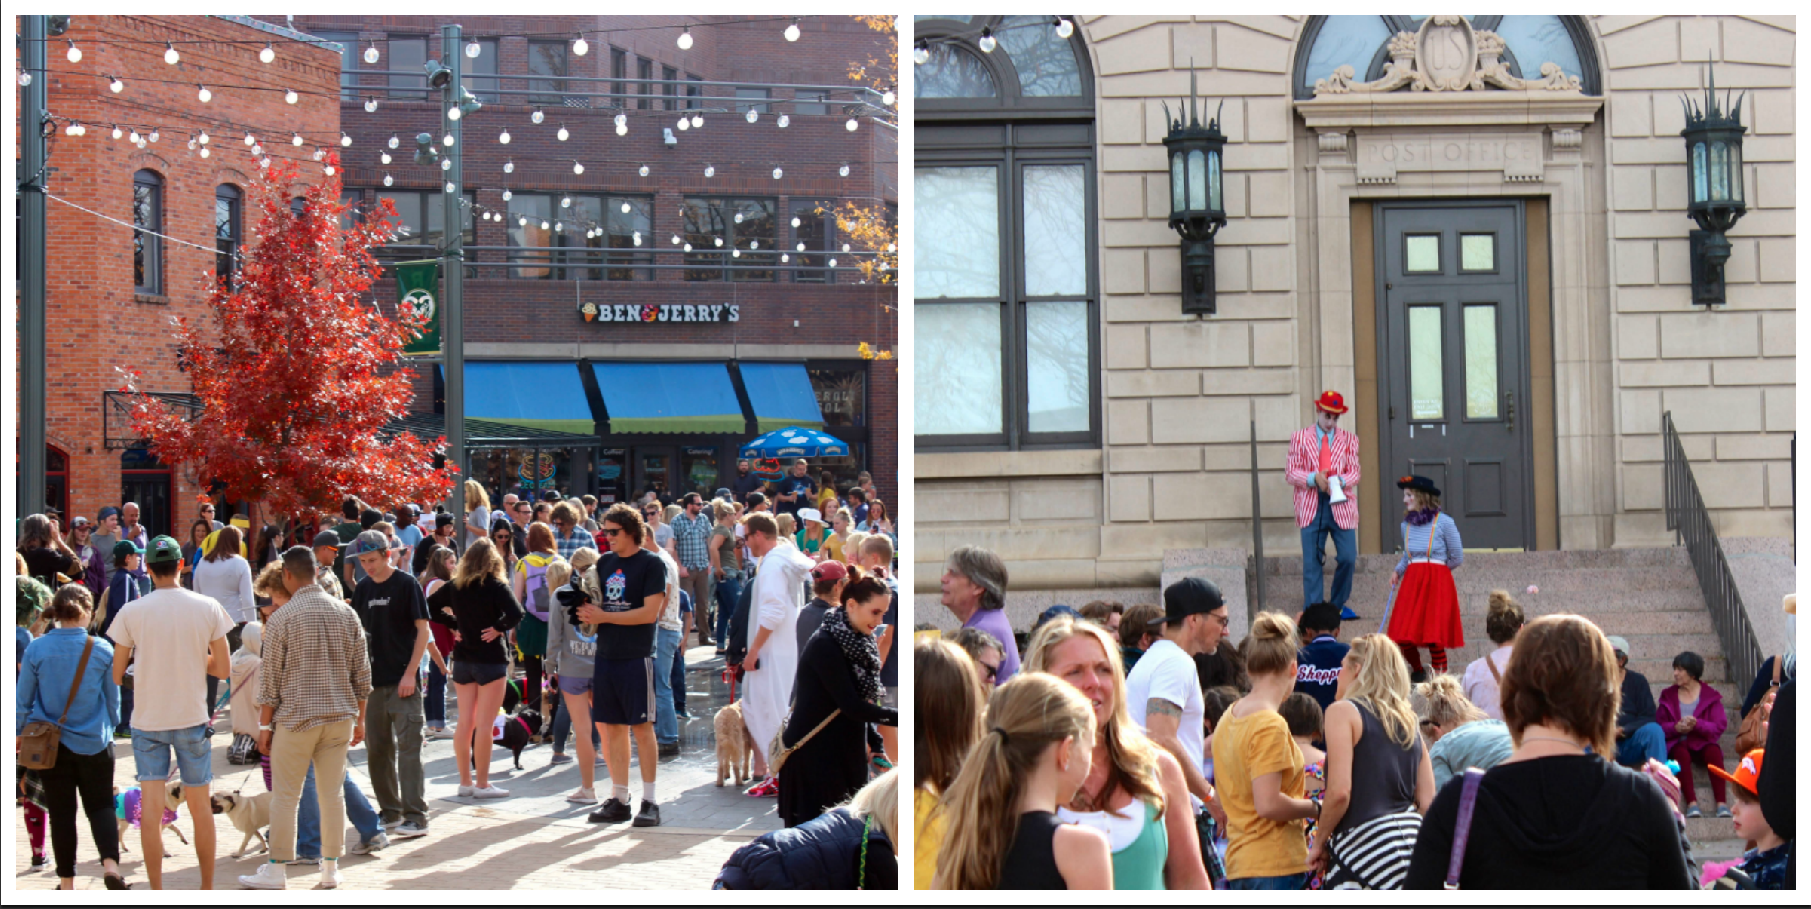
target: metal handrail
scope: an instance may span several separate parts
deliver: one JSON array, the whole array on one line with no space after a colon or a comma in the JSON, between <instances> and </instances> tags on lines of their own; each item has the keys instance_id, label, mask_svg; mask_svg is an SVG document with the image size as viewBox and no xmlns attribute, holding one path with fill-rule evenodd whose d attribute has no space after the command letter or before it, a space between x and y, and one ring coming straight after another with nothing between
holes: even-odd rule
<instances>
[{"instance_id":1,"label":"metal handrail","mask_svg":"<svg viewBox=\"0 0 1811 909\"><path fill-rule=\"evenodd\" d=\"M1742 599L1669 410L1663 413L1663 479L1666 528L1676 532L1676 542L1684 546L1696 575L1714 627L1724 651L1732 684L1744 686L1757 674L1763 659L1757 636L1742 603Z\"/></svg>"}]
</instances>

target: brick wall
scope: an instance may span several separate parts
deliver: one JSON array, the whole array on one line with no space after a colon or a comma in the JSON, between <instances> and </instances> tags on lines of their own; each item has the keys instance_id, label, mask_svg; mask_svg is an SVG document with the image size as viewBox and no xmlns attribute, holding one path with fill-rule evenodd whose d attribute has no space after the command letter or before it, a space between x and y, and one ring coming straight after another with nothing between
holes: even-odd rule
<instances>
[{"instance_id":1,"label":"brick wall","mask_svg":"<svg viewBox=\"0 0 1811 909\"><path fill-rule=\"evenodd\" d=\"M103 506L121 501L120 453L103 445L103 393L123 387L118 368L135 368L144 375L143 389L160 392L190 392L189 380L177 369L172 318L203 316L213 265L215 190L222 182L247 187L256 167L241 140L246 127L267 138L267 154L302 159L304 176L316 173L311 143L298 150L288 143L292 130L327 143L338 136L337 55L325 49L216 17L76 16L67 34L85 53L81 63L69 63L59 41L50 52L49 106L54 115L81 119L89 125L85 137L58 135L52 140L47 185L52 195L131 223L134 173L152 169L164 179L164 234L208 247L205 251L165 241L164 294L152 298L134 294L132 230L51 201L47 205L47 374L49 442L70 455L69 502L72 513L94 515ZM198 487L191 472L177 469L171 493L177 529L191 516ZM161 126L160 140L141 152L126 139L112 140L107 123L127 129ZM198 102L196 84L289 87L301 93L298 104L287 105L281 91L257 92L215 86L208 105ZM209 130L213 155L206 160L186 147L192 131ZM172 67L163 61L164 41L180 42L181 64ZM118 76L127 86L114 95L94 72ZM270 65L257 59L266 38L278 53Z\"/></svg>"}]
</instances>

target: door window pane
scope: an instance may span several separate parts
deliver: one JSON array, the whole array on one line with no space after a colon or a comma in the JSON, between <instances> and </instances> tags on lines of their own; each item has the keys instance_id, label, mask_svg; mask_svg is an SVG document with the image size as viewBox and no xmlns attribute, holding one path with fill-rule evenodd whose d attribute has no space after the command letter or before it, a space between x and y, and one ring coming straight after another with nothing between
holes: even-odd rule
<instances>
[{"instance_id":1,"label":"door window pane","mask_svg":"<svg viewBox=\"0 0 1811 909\"><path fill-rule=\"evenodd\" d=\"M775 212L776 204L774 200L738 199L730 202L730 223L734 248L741 251L741 257L731 257L730 263L746 266L771 263L777 260ZM772 281L776 273L769 269L732 269L729 276L731 281ZM743 220L734 220L738 213Z\"/></svg>"},{"instance_id":2,"label":"door window pane","mask_svg":"<svg viewBox=\"0 0 1811 909\"><path fill-rule=\"evenodd\" d=\"M1495 234L1461 234L1461 272L1492 272L1496 271L1495 254Z\"/></svg>"},{"instance_id":3,"label":"door window pane","mask_svg":"<svg viewBox=\"0 0 1811 909\"><path fill-rule=\"evenodd\" d=\"M388 40L389 56L382 66L386 69L419 75L390 75L388 79L390 98L402 100L426 100L428 96L426 89L426 78L423 67L428 58L426 37L404 38L393 37Z\"/></svg>"},{"instance_id":4,"label":"door window pane","mask_svg":"<svg viewBox=\"0 0 1811 909\"><path fill-rule=\"evenodd\" d=\"M1001 344L1000 309L997 303L920 305L916 308L915 369L915 432L920 435L989 434L1002 432Z\"/></svg>"},{"instance_id":5,"label":"door window pane","mask_svg":"<svg viewBox=\"0 0 1811 909\"><path fill-rule=\"evenodd\" d=\"M1437 233L1425 235L1406 235L1404 239L1405 249L1405 261L1404 270L1408 273L1440 273L1440 237Z\"/></svg>"},{"instance_id":6,"label":"door window pane","mask_svg":"<svg viewBox=\"0 0 1811 909\"><path fill-rule=\"evenodd\" d=\"M930 58L926 63L916 66L914 72L915 98L992 98L998 94L993 78L981 61L965 50L945 44L932 44Z\"/></svg>"},{"instance_id":7,"label":"door window pane","mask_svg":"<svg viewBox=\"0 0 1811 909\"><path fill-rule=\"evenodd\" d=\"M1089 398L1090 379L1088 306L1086 302L1027 303L1026 322L1026 346L1028 410L1027 430L1031 432L1086 432L1090 429Z\"/></svg>"},{"instance_id":8,"label":"door window pane","mask_svg":"<svg viewBox=\"0 0 1811 909\"><path fill-rule=\"evenodd\" d=\"M1087 293L1087 272L1084 166L1078 165L1028 166L1023 169L1023 233L1026 291L1029 296L1078 296Z\"/></svg>"},{"instance_id":9,"label":"door window pane","mask_svg":"<svg viewBox=\"0 0 1811 909\"><path fill-rule=\"evenodd\" d=\"M1496 316L1497 308L1495 304L1467 304L1464 308L1464 326L1466 401L1466 416L1470 419L1494 419L1498 417L1498 393L1499 371Z\"/></svg>"},{"instance_id":10,"label":"door window pane","mask_svg":"<svg viewBox=\"0 0 1811 909\"><path fill-rule=\"evenodd\" d=\"M1001 293L999 250L998 181L994 167L936 167L916 169L915 185L917 216L914 237L917 251L914 267L918 298L996 297Z\"/></svg>"},{"instance_id":11,"label":"door window pane","mask_svg":"<svg viewBox=\"0 0 1811 909\"><path fill-rule=\"evenodd\" d=\"M823 251L830 249L830 229L829 204L817 202L794 202L792 216L799 226L792 228L792 245L788 251L796 264L807 268L823 266L827 264ZM827 283L828 272L799 270L793 273L793 281L801 283Z\"/></svg>"},{"instance_id":12,"label":"door window pane","mask_svg":"<svg viewBox=\"0 0 1811 909\"><path fill-rule=\"evenodd\" d=\"M1436 305L1426 306L1412 306L1408 308L1408 333L1410 410L1412 420L1439 420L1444 419L1442 333L1442 309Z\"/></svg>"}]
</instances>

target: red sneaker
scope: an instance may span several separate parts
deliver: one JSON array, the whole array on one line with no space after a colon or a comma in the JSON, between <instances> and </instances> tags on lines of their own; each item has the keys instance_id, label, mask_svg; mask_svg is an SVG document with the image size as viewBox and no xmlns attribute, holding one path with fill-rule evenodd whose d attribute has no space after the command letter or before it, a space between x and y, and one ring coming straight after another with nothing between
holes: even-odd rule
<instances>
[{"instance_id":1,"label":"red sneaker","mask_svg":"<svg viewBox=\"0 0 1811 909\"><path fill-rule=\"evenodd\" d=\"M777 779L771 777L766 779L747 790L745 794L751 797L764 798L777 797L778 788Z\"/></svg>"}]
</instances>

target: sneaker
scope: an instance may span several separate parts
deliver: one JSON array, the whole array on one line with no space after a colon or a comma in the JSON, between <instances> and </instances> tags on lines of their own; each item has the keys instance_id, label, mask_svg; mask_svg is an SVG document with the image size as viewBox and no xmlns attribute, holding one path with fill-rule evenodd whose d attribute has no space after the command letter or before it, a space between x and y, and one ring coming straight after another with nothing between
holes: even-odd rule
<instances>
[{"instance_id":1,"label":"sneaker","mask_svg":"<svg viewBox=\"0 0 1811 909\"><path fill-rule=\"evenodd\" d=\"M31 858L31 870L35 872L43 868L49 864L49 858L43 854L33 854Z\"/></svg>"},{"instance_id":2,"label":"sneaker","mask_svg":"<svg viewBox=\"0 0 1811 909\"><path fill-rule=\"evenodd\" d=\"M618 823L630 820L631 814L629 806L625 803L613 797L606 801L597 809L589 813L587 820L591 823Z\"/></svg>"},{"instance_id":3,"label":"sneaker","mask_svg":"<svg viewBox=\"0 0 1811 909\"><path fill-rule=\"evenodd\" d=\"M441 726L439 727L428 727L427 732L427 738L432 739L447 739L453 737L454 733L446 727Z\"/></svg>"},{"instance_id":4,"label":"sneaker","mask_svg":"<svg viewBox=\"0 0 1811 909\"><path fill-rule=\"evenodd\" d=\"M457 797L473 797L475 790L475 785L462 784L457 787Z\"/></svg>"},{"instance_id":5,"label":"sneaker","mask_svg":"<svg viewBox=\"0 0 1811 909\"><path fill-rule=\"evenodd\" d=\"M660 814L658 805L643 799L640 809L635 816L631 826L638 827L654 827L660 825Z\"/></svg>"},{"instance_id":6,"label":"sneaker","mask_svg":"<svg viewBox=\"0 0 1811 909\"><path fill-rule=\"evenodd\" d=\"M389 845L388 835L381 831L367 840L363 840L349 848L349 853L356 855L368 855L380 851Z\"/></svg>"},{"instance_id":7,"label":"sneaker","mask_svg":"<svg viewBox=\"0 0 1811 909\"><path fill-rule=\"evenodd\" d=\"M1727 819L1732 817L1731 809L1725 805L1717 805L1715 816L1721 819Z\"/></svg>"},{"instance_id":8,"label":"sneaker","mask_svg":"<svg viewBox=\"0 0 1811 909\"><path fill-rule=\"evenodd\" d=\"M309 857L301 857L299 856L295 858L282 863L288 865L317 865L321 863L321 859L319 856Z\"/></svg>"},{"instance_id":9,"label":"sneaker","mask_svg":"<svg viewBox=\"0 0 1811 909\"><path fill-rule=\"evenodd\" d=\"M493 785L488 785L483 787L479 787L474 790L472 794L474 798L481 799L498 799L508 797L509 791Z\"/></svg>"},{"instance_id":10,"label":"sneaker","mask_svg":"<svg viewBox=\"0 0 1811 909\"><path fill-rule=\"evenodd\" d=\"M670 743L660 743L658 746L658 758L663 759L677 757L680 753L680 745L677 741Z\"/></svg>"},{"instance_id":11,"label":"sneaker","mask_svg":"<svg viewBox=\"0 0 1811 909\"><path fill-rule=\"evenodd\" d=\"M242 887L250 889L273 890L286 890L287 876L286 868L281 863L267 862L259 866L257 872L251 875L241 875L238 879Z\"/></svg>"},{"instance_id":12,"label":"sneaker","mask_svg":"<svg viewBox=\"0 0 1811 909\"><path fill-rule=\"evenodd\" d=\"M566 801L581 804L597 804L598 800L594 793L594 789L590 788L579 788L566 797Z\"/></svg>"},{"instance_id":13,"label":"sneaker","mask_svg":"<svg viewBox=\"0 0 1811 909\"><path fill-rule=\"evenodd\" d=\"M405 822L393 830L396 839L406 839L424 836L429 832L427 827L410 822Z\"/></svg>"},{"instance_id":14,"label":"sneaker","mask_svg":"<svg viewBox=\"0 0 1811 909\"><path fill-rule=\"evenodd\" d=\"M693 719L693 715L687 709L676 709L676 716L680 719L688 720Z\"/></svg>"},{"instance_id":15,"label":"sneaker","mask_svg":"<svg viewBox=\"0 0 1811 909\"><path fill-rule=\"evenodd\" d=\"M338 889L342 881L338 860L323 863L319 881L313 889L320 890Z\"/></svg>"},{"instance_id":16,"label":"sneaker","mask_svg":"<svg viewBox=\"0 0 1811 909\"><path fill-rule=\"evenodd\" d=\"M777 797L778 786L776 778L769 777L746 791L746 795L759 798L770 797Z\"/></svg>"},{"instance_id":17,"label":"sneaker","mask_svg":"<svg viewBox=\"0 0 1811 909\"><path fill-rule=\"evenodd\" d=\"M1694 803L1688 806L1685 813L1685 817L1692 819L1702 818L1702 813L1698 805Z\"/></svg>"},{"instance_id":18,"label":"sneaker","mask_svg":"<svg viewBox=\"0 0 1811 909\"><path fill-rule=\"evenodd\" d=\"M563 753L554 753L550 760L550 766L563 764L572 762L574 759L570 755Z\"/></svg>"},{"instance_id":19,"label":"sneaker","mask_svg":"<svg viewBox=\"0 0 1811 909\"><path fill-rule=\"evenodd\" d=\"M382 826L385 831L393 831L402 824L402 819L397 819L395 820L386 820L382 822Z\"/></svg>"}]
</instances>

